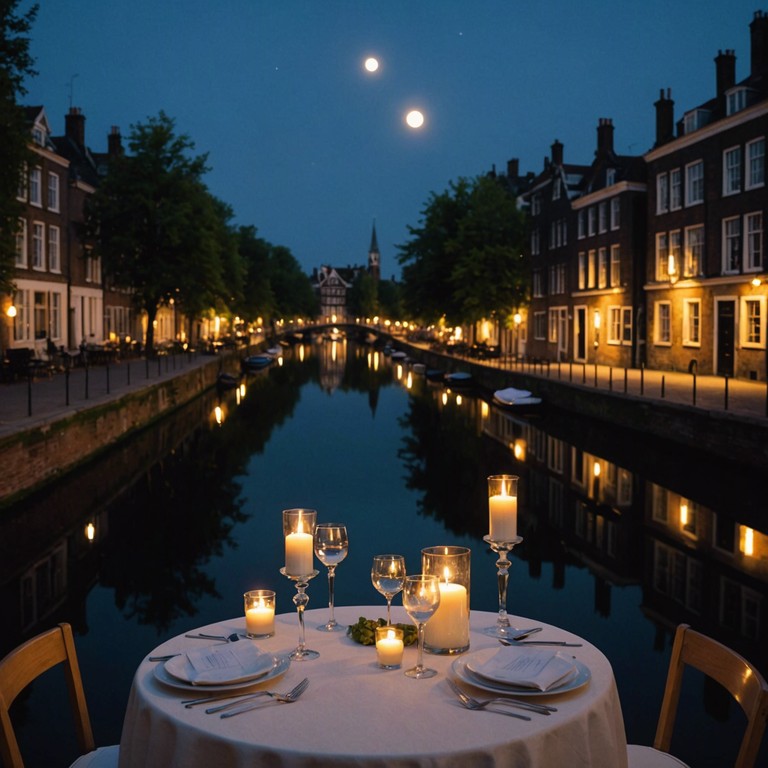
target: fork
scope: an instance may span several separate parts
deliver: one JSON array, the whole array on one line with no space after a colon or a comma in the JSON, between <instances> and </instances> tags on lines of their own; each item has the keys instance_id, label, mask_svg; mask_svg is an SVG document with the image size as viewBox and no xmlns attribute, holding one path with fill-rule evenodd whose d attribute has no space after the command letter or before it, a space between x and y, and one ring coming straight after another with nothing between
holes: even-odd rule
<instances>
[{"instance_id":1,"label":"fork","mask_svg":"<svg viewBox=\"0 0 768 768\"><path fill-rule=\"evenodd\" d=\"M495 704L504 704L535 712L539 714L548 715L557 711L557 708L547 705L530 703L504 697L499 697L483 700L475 699L460 688L451 680L447 679L448 684L457 695L464 706L469 709L484 709L490 705ZM526 719L530 720L530 718L524 716L514 715ZM504 714L513 715L514 713L505 712Z\"/></svg>"},{"instance_id":2,"label":"fork","mask_svg":"<svg viewBox=\"0 0 768 768\"><path fill-rule=\"evenodd\" d=\"M309 684L308 678L304 678L299 684L286 694L278 694L270 692L263 692L272 698L269 703L293 703L300 697L307 688ZM223 712L220 716L222 718L228 718L254 709L260 707L260 702L254 699L248 699L241 708L230 711ZM241 700L238 704L244 704ZM219 708L212 708L215 711ZM207 713L212 710L206 710Z\"/></svg>"}]
</instances>

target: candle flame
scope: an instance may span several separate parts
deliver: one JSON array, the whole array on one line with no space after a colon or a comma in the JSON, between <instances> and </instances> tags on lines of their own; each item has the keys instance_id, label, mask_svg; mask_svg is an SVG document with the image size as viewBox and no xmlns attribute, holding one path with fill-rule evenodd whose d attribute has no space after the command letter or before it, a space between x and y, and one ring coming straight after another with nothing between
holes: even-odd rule
<instances>
[{"instance_id":1,"label":"candle flame","mask_svg":"<svg viewBox=\"0 0 768 768\"><path fill-rule=\"evenodd\" d=\"M506 496L508 495L506 487L506 481L502 480L501 484L500 495L502 496Z\"/></svg>"},{"instance_id":2,"label":"candle flame","mask_svg":"<svg viewBox=\"0 0 768 768\"><path fill-rule=\"evenodd\" d=\"M392 640L396 639L396 634L394 630L390 629L387 632L387 638L388 640Z\"/></svg>"},{"instance_id":3,"label":"candle flame","mask_svg":"<svg viewBox=\"0 0 768 768\"><path fill-rule=\"evenodd\" d=\"M303 519L299 516L297 527L297 533L304 533L304 528Z\"/></svg>"},{"instance_id":4,"label":"candle flame","mask_svg":"<svg viewBox=\"0 0 768 768\"><path fill-rule=\"evenodd\" d=\"M448 567L444 567L444 574L443 572L445 583L449 583L450 579L450 571Z\"/></svg>"}]
</instances>

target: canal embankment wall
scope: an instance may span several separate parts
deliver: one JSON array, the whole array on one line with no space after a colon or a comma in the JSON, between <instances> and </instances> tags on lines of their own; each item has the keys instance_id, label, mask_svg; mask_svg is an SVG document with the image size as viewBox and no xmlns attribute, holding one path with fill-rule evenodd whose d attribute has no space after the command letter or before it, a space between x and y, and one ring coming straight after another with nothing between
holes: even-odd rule
<instances>
[{"instance_id":1,"label":"canal embankment wall","mask_svg":"<svg viewBox=\"0 0 768 768\"><path fill-rule=\"evenodd\" d=\"M12 504L21 497L77 468L100 453L112 447L128 436L148 427L215 386L220 371L239 371L240 354L224 352L217 356L204 358L196 365L161 381L138 386L121 395L104 398L99 402L86 404L36 419L30 424L0 437L0 508Z\"/></svg>"}]
</instances>

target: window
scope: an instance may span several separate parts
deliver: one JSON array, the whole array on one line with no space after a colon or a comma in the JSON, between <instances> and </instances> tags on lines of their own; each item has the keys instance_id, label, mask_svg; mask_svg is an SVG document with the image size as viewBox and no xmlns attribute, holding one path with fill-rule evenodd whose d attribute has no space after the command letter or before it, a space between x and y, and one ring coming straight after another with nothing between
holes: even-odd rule
<instances>
[{"instance_id":1,"label":"window","mask_svg":"<svg viewBox=\"0 0 768 768\"><path fill-rule=\"evenodd\" d=\"M19 219L19 226L16 235L16 244L15 267L26 268L28 263L27 248L27 223L25 219Z\"/></svg>"},{"instance_id":2,"label":"window","mask_svg":"<svg viewBox=\"0 0 768 768\"><path fill-rule=\"evenodd\" d=\"M681 234L680 230L674 230L669 233L669 249L667 269L671 276L673 274L679 276L681 267Z\"/></svg>"},{"instance_id":3,"label":"window","mask_svg":"<svg viewBox=\"0 0 768 768\"><path fill-rule=\"evenodd\" d=\"M553 183L553 187L552 200L556 200L560 199L561 195L562 187L562 180L559 176L554 179Z\"/></svg>"},{"instance_id":4,"label":"window","mask_svg":"<svg viewBox=\"0 0 768 768\"><path fill-rule=\"evenodd\" d=\"M50 293L50 326L49 331L51 339L61 339L62 335L62 297L61 293L55 292Z\"/></svg>"},{"instance_id":5,"label":"window","mask_svg":"<svg viewBox=\"0 0 768 768\"><path fill-rule=\"evenodd\" d=\"M620 245L612 245L610 252L610 260L609 283L611 287L616 287L621 285L621 280Z\"/></svg>"},{"instance_id":6,"label":"window","mask_svg":"<svg viewBox=\"0 0 768 768\"><path fill-rule=\"evenodd\" d=\"M540 194L536 193L531 196L531 215L539 215L541 212L541 199Z\"/></svg>"},{"instance_id":7,"label":"window","mask_svg":"<svg viewBox=\"0 0 768 768\"><path fill-rule=\"evenodd\" d=\"M689 112L684 115L684 132L686 135L705 126L709 121L712 113L708 110L702 109L696 109Z\"/></svg>"},{"instance_id":8,"label":"window","mask_svg":"<svg viewBox=\"0 0 768 768\"><path fill-rule=\"evenodd\" d=\"M586 253L582 251L578 253L578 289L583 291L586 287Z\"/></svg>"},{"instance_id":9,"label":"window","mask_svg":"<svg viewBox=\"0 0 768 768\"><path fill-rule=\"evenodd\" d=\"M27 201L28 185L28 176L27 167L25 163L19 175L19 185L17 191L17 198L21 201Z\"/></svg>"},{"instance_id":10,"label":"window","mask_svg":"<svg viewBox=\"0 0 768 768\"><path fill-rule=\"evenodd\" d=\"M685 243L683 273L685 277L697 276L701 274L703 262L704 232L704 228L702 224L685 229Z\"/></svg>"},{"instance_id":11,"label":"window","mask_svg":"<svg viewBox=\"0 0 768 768\"><path fill-rule=\"evenodd\" d=\"M550 308L549 311L548 336L548 341L551 343L557 343L557 334L559 311L555 308Z\"/></svg>"},{"instance_id":12,"label":"window","mask_svg":"<svg viewBox=\"0 0 768 768\"><path fill-rule=\"evenodd\" d=\"M533 297L543 297L544 295L542 273L542 271L537 269L533 273Z\"/></svg>"},{"instance_id":13,"label":"window","mask_svg":"<svg viewBox=\"0 0 768 768\"><path fill-rule=\"evenodd\" d=\"M739 272L741 264L741 222L739 217L731 217L733 218L724 219L722 223L723 242L722 267L723 273L730 274Z\"/></svg>"},{"instance_id":14,"label":"window","mask_svg":"<svg viewBox=\"0 0 768 768\"><path fill-rule=\"evenodd\" d=\"M41 206L41 168L35 168L30 171L29 178L29 204L37 206Z\"/></svg>"},{"instance_id":15,"label":"window","mask_svg":"<svg viewBox=\"0 0 768 768\"><path fill-rule=\"evenodd\" d=\"M34 292L34 333L35 339L45 339L48 334L48 310L47 293L40 291Z\"/></svg>"},{"instance_id":16,"label":"window","mask_svg":"<svg viewBox=\"0 0 768 768\"><path fill-rule=\"evenodd\" d=\"M531 232L531 255L535 256L540 254L540 233L538 228L534 228Z\"/></svg>"},{"instance_id":17,"label":"window","mask_svg":"<svg viewBox=\"0 0 768 768\"><path fill-rule=\"evenodd\" d=\"M90 282L99 283L101 280L101 262L100 258L90 255L86 257L86 274L85 276L86 282Z\"/></svg>"},{"instance_id":18,"label":"window","mask_svg":"<svg viewBox=\"0 0 768 768\"><path fill-rule=\"evenodd\" d=\"M741 310L742 314L740 326L741 328L741 343L743 347L761 349L765 347L765 297L742 297L742 301Z\"/></svg>"},{"instance_id":19,"label":"window","mask_svg":"<svg viewBox=\"0 0 768 768\"><path fill-rule=\"evenodd\" d=\"M702 203L704 199L704 170L703 161L698 161L686 166L686 206L691 206L697 204Z\"/></svg>"},{"instance_id":20,"label":"window","mask_svg":"<svg viewBox=\"0 0 768 768\"><path fill-rule=\"evenodd\" d=\"M668 211L669 178L667 173L661 173L657 175L656 184L656 194L657 198L656 203L656 214L664 213Z\"/></svg>"},{"instance_id":21,"label":"window","mask_svg":"<svg viewBox=\"0 0 768 768\"><path fill-rule=\"evenodd\" d=\"M632 309L631 307L622 307L621 313L622 317L622 338L621 340L623 345L631 345L632 341L633 320Z\"/></svg>"},{"instance_id":22,"label":"window","mask_svg":"<svg viewBox=\"0 0 768 768\"><path fill-rule=\"evenodd\" d=\"M558 294L562 294L566 292L566 265L563 263L552 266L549 271L550 277L550 295Z\"/></svg>"},{"instance_id":23,"label":"window","mask_svg":"<svg viewBox=\"0 0 768 768\"><path fill-rule=\"evenodd\" d=\"M606 232L608 228L608 205L606 201L600 202L598 207L599 221L599 232L602 233Z\"/></svg>"},{"instance_id":24,"label":"window","mask_svg":"<svg viewBox=\"0 0 768 768\"><path fill-rule=\"evenodd\" d=\"M606 179L605 183L607 187L611 186L616 183L616 169L612 168L608 168L606 171Z\"/></svg>"},{"instance_id":25,"label":"window","mask_svg":"<svg viewBox=\"0 0 768 768\"><path fill-rule=\"evenodd\" d=\"M678 168L670 171L670 200L669 204L670 210L677 210L681 208L682 204L682 182L680 169Z\"/></svg>"},{"instance_id":26,"label":"window","mask_svg":"<svg viewBox=\"0 0 768 768\"><path fill-rule=\"evenodd\" d=\"M588 253L588 263L587 286L589 288L594 288L596 283L596 251L591 249Z\"/></svg>"},{"instance_id":27,"label":"window","mask_svg":"<svg viewBox=\"0 0 768 768\"><path fill-rule=\"evenodd\" d=\"M763 267L763 214L762 211L746 214L745 219L745 232L746 254L745 269L752 271L760 271Z\"/></svg>"},{"instance_id":28,"label":"window","mask_svg":"<svg viewBox=\"0 0 768 768\"><path fill-rule=\"evenodd\" d=\"M48 176L48 197L47 206L49 210L57 212L59 211L59 175L51 173Z\"/></svg>"},{"instance_id":29,"label":"window","mask_svg":"<svg viewBox=\"0 0 768 768\"><path fill-rule=\"evenodd\" d=\"M723 156L723 195L729 195L738 193L741 189L741 147L734 147L724 151Z\"/></svg>"},{"instance_id":30,"label":"window","mask_svg":"<svg viewBox=\"0 0 768 768\"><path fill-rule=\"evenodd\" d=\"M665 231L656 234L656 262L655 279L658 281L665 281L669 279L668 269L669 243L668 235Z\"/></svg>"},{"instance_id":31,"label":"window","mask_svg":"<svg viewBox=\"0 0 768 768\"><path fill-rule=\"evenodd\" d=\"M585 209L580 209L577 214L577 238L582 240L585 236Z\"/></svg>"},{"instance_id":32,"label":"window","mask_svg":"<svg viewBox=\"0 0 768 768\"><path fill-rule=\"evenodd\" d=\"M16 316L13 321L14 334L13 337L15 341L31 341L30 302L30 294L29 290L18 290L15 294L13 302L16 308L17 312Z\"/></svg>"},{"instance_id":33,"label":"window","mask_svg":"<svg viewBox=\"0 0 768 768\"><path fill-rule=\"evenodd\" d=\"M605 288L608 283L608 252L607 248L603 247L598 250L598 288Z\"/></svg>"},{"instance_id":34,"label":"window","mask_svg":"<svg viewBox=\"0 0 768 768\"><path fill-rule=\"evenodd\" d=\"M701 303L699 299L686 299L683 303L683 344L686 346L700 346L701 342Z\"/></svg>"},{"instance_id":35,"label":"window","mask_svg":"<svg viewBox=\"0 0 768 768\"><path fill-rule=\"evenodd\" d=\"M32 229L32 268L36 270L43 270L45 267L44 258L45 260L44 241L44 225L39 222L33 222Z\"/></svg>"},{"instance_id":36,"label":"window","mask_svg":"<svg viewBox=\"0 0 768 768\"><path fill-rule=\"evenodd\" d=\"M669 302L656 302L655 307L655 343L659 345L671 345L671 306Z\"/></svg>"},{"instance_id":37,"label":"window","mask_svg":"<svg viewBox=\"0 0 768 768\"><path fill-rule=\"evenodd\" d=\"M746 144L746 170L745 189L751 189L757 187L763 186L765 175L765 139L762 137Z\"/></svg>"},{"instance_id":38,"label":"window","mask_svg":"<svg viewBox=\"0 0 768 768\"><path fill-rule=\"evenodd\" d=\"M617 230L620 226L620 197L613 197L610 202L610 226L611 230Z\"/></svg>"},{"instance_id":39,"label":"window","mask_svg":"<svg viewBox=\"0 0 768 768\"><path fill-rule=\"evenodd\" d=\"M744 109L747 105L747 88L739 88L728 92L726 96L726 115L729 116Z\"/></svg>"},{"instance_id":40,"label":"window","mask_svg":"<svg viewBox=\"0 0 768 768\"><path fill-rule=\"evenodd\" d=\"M60 253L60 229L56 226L48 226L48 264L50 272L61 272Z\"/></svg>"},{"instance_id":41,"label":"window","mask_svg":"<svg viewBox=\"0 0 768 768\"><path fill-rule=\"evenodd\" d=\"M534 338L538 340L545 340L547 337L547 320L545 312L534 312Z\"/></svg>"},{"instance_id":42,"label":"window","mask_svg":"<svg viewBox=\"0 0 768 768\"><path fill-rule=\"evenodd\" d=\"M594 206L592 206L587 210L588 222L588 235L591 236L595 235L596 231L596 212Z\"/></svg>"},{"instance_id":43,"label":"window","mask_svg":"<svg viewBox=\"0 0 768 768\"><path fill-rule=\"evenodd\" d=\"M620 343L621 337L621 308L617 306L612 306L608 308L608 343L616 345Z\"/></svg>"}]
</instances>

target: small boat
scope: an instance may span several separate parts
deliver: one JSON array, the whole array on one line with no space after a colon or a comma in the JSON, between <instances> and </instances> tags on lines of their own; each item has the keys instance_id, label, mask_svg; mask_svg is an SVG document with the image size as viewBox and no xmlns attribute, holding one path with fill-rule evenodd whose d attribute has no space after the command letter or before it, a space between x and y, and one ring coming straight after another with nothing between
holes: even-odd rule
<instances>
[{"instance_id":1,"label":"small boat","mask_svg":"<svg viewBox=\"0 0 768 768\"><path fill-rule=\"evenodd\" d=\"M417 374L426 374L426 366L422 363L413 363L412 368L413 372Z\"/></svg>"},{"instance_id":2,"label":"small boat","mask_svg":"<svg viewBox=\"0 0 768 768\"><path fill-rule=\"evenodd\" d=\"M401 351L393 351L390 356L391 356L391 359L396 360L404 360L407 356L405 352Z\"/></svg>"},{"instance_id":3,"label":"small boat","mask_svg":"<svg viewBox=\"0 0 768 768\"><path fill-rule=\"evenodd\" d=\"M512 388L506 388L494 392L493 397L493 401L497 404L506 407L529 406L541 404L542 400L541 398L533 396L531 391Z\"/></svg>"},{"instance_id":4,"label":"small boat","mask_svg":"<svg viewBox=\"0 0 768 768\"><path fill-rule=\"evenodd\" d=\"M229 373L218 373L216 384L219 389L224 390L236 388L239 384L239 377Z\"/></svg>"},{"instance_id":5,"label":"small boat","mask_svg":"<svg viewBox=\"0 0 768 768\"><path fill-rule=\"evenodd\" d=\"M466 386L473 382L472 374L468 372L455 372L444 375L444 384L455 387Z\"/></svg>"},{"instance_id":6,"label":"small boat","mask_svg":"<svg viewBox=\"0 0 768 768\"><path fill-rule=\"evenodd\" d=\"M274 361L274 357L270 355L265 355L253 355L246 358L242 361L242 370L250 372L253 371L260 370L269 366Z\"/></svg>"},{"instance_id":7,"label":"small boat","mask_svg":"<svg viewBox=\"0 0 768 768\"><path fill-rule=\"evenodd\" d=\"M275 357L282 355L282 350L280 346L274 346L267 349L264 353L264 355Z\"/></svg>"}]
</instances>

